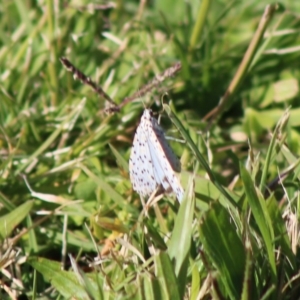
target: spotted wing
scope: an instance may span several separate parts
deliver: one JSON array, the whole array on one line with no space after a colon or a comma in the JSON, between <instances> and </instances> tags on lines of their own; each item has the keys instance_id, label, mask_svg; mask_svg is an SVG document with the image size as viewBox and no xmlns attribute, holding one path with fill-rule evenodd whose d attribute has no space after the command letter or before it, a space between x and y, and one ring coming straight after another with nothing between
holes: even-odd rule
<instances>
[{"instance_id":1,"label":"spotted wing","mask_svg":"<svg viewBox=\"0 0 300 300\"><path fill-rule=\"evenodd\" d=\"M155 179L153 165L147 141L147 134L145 131L145 126L143 118L142 118L135 135L131 152L129 163L130 180L131 180L134 190L142 196L145 197L151 195L158 185Z\"/></svg>"},{"instance_id":2,"label":"spotted wing","mask_svg":"<svg viewBox=\"0 0 300 300\"><path fill-rule=\"evenodd\" d=\"M152 122L151 130L148 130L148 144L153 166L155 180L162 185L166 192L174 192L179 202L182 200L184 193L183 189L175 171L180 171L180 162L176 156L173 152L166 139L163 131L159 125L156 119L151 116L151 124Z\"/></svg>"}]
</instances>

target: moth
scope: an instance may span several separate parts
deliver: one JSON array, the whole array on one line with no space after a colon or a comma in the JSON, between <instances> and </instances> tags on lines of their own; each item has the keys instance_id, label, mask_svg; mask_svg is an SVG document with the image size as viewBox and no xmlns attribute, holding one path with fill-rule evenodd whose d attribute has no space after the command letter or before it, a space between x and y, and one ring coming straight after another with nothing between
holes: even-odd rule
<instances>
[{"instance_id":1,"label":"moth","mask_svg":"<svg viewBox=\"0 0 300 300\"><path fill-rule=\"evenodd\" d=\"M160 187L167 193L175 193L176 197L180 203L183 198L184 192L177 174L181 171L181 165L179 160L170 147L165 137L163 129L159 125L157 120L154 118L150 109L145 109L138 127L136 131L131 152L129 164L130 178L134 190L143 197L149 196Z\"/></svg>"}]
</instances>

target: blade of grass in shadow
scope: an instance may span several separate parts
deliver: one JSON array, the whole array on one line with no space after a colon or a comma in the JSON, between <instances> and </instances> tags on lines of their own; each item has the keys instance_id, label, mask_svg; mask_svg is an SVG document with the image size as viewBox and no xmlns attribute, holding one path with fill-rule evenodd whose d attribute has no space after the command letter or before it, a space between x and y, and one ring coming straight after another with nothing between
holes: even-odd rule
<instances>
[{"instance_id":1,"label":"blade of grass in shadow","mask_svg":"<svg viewBox=\"0 0 300 300\"><path fill-rule=\"evenodd\" d=\"M228 192L224 189L222 185L219 184L209 166L204 158L191 138L189 134L185 129L176 115L172 112L168 104L163 104L164 109L167 113L171 120L180 132L182 136L190 147L196 158L200 163L203 167L209 176L210 179L213 183L229 202L230 205L234 208L238 205Z\"/></svg>"},{"instance_id":2,"label":"blade of grass in shadow","mask_svg":"<svg viewBox=\"0 0 300 300\"><path fill-rule=\"evenodd\" d=\"M250 43L241 63L238 68L237 72L236 72L234 77L229 86L224 94L221 98L219 103L217 107L211 111L203 118L204 120L211 119L211 123L216 119L220 117L223 111L230 105L230 101L247 73L253 59L257 51L264 34L269 24L273 17L275 12L279 9L279 4L273 4L271 5L267 5L264 12L257 29Z\"/></svg>"},{"instance_id":3,"label":"blade of grass in shadow","mask_svg":"<svg viewBox=\"0 0 300 300\"><path fill-rule=\"evenodd\" d=\"M267 209L265 200L257 194L255 187L250 175L241 162L240 165L240 170L241 178L243 182L246 196L254 218L257 224L263 240L265 246L271 269L272 280L274 284L276 281L276 269L274 249L273 241L274 239L274 233L272 227L272 225L269 214Z\"/></svg>"}]
</instances>

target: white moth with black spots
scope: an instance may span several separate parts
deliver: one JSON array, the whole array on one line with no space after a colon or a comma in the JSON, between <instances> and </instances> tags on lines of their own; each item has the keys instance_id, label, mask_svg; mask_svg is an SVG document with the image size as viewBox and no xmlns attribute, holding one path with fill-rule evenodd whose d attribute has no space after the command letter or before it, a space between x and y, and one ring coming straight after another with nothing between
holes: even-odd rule
<instances>
[{"instance_id":1,"label":"white moth with black spots","mask_svg":"<svg viewBox=\"0 0 300 300\"><path fill-rule=\"evenodd\" d=\"M164 133L157 120L152 115L152 111L148 109L145 109L135 135L131 152L129 164L130 178L134 190L143 197L150 196L156 189L162 188L167 193L175 193L176 196L179 202L181 202L184 194L184 192L176 173L181 171L180 161L173 152L166 139Z\"/></svg>"}]
</instances>

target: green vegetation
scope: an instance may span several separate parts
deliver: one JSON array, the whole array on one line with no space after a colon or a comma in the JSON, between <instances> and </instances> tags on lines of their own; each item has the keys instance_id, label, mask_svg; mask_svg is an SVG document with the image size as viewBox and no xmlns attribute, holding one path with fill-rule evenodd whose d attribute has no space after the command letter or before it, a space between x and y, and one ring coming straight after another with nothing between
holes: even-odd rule
<instances>
[{"instance_id":1,"label":"green vegetation","mask_svg":"<svg viewBox=\"0 0 300 300\"><path fill-rule=\"evenodd\" d=\"M294 299L300 295L299 231L299 186L300 112L299 105L300 1L285 1L280 6L262 1L170 1L121 1L93 4L89 1L15 1L0 2L0 82L1 86L0 117L1 168L0 187L0 299L15 299L22 295L30 299ZM182 164L181 180L186 192L182 206L171 196L164 196L162 200L145 210L139 196L132 190L128 172L128 163L133 137L144 107L150 107L161 115L162 126ZM104 112L107 102L73 77L61 64L60 57L65 57L102 87L117 104L137 91L156 75L180 60L183 69L172 78L167 79L146 95L126 105L117 113L108 115Z\"/></svg>"}]
</instances>

